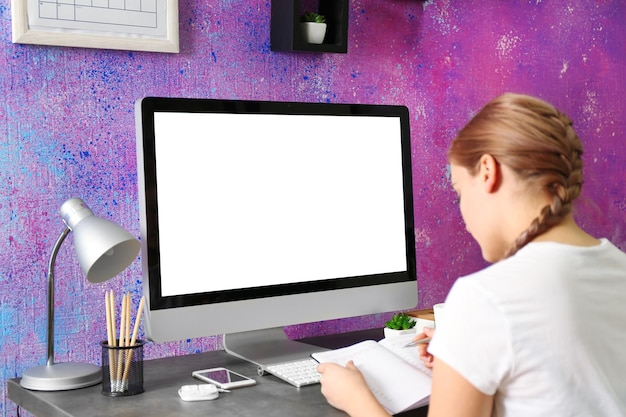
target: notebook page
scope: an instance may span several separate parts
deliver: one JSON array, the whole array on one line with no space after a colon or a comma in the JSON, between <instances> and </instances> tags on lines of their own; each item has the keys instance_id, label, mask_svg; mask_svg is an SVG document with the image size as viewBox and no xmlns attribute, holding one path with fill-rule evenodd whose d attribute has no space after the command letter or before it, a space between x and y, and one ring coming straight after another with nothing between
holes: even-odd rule
<instances>
[{"instance_id":1,"label":"notebook page","mask_svg":"<svg viewBox=\"0 0 626 417\"><path fill-rule=\"evenodd\" d=\"M380 403L388 412L395 414L407 409L427 403L429 398L431 386L431 379L428 375L416 370L412 366L396 355L374 341L364 341L348 347L330 351L315 353L311 356L320 362L333 362L344 366L351 359L363 375L369 388Z\"/></svg>"},{"instance_id":2,"label":"notebook page","mask_svg":"<svg viewBox=\"0 0 626 417\"><path fill-rule=\"evenodd\" d=\"M424 365L423 361L419 358L419 350L417 346L409 347L403 347L412 341L415 335L407 335L405 336L400 336L382 339L378 343L403 359L419 370L432 377L432 370Z\"/></svg>"}]
</instances>

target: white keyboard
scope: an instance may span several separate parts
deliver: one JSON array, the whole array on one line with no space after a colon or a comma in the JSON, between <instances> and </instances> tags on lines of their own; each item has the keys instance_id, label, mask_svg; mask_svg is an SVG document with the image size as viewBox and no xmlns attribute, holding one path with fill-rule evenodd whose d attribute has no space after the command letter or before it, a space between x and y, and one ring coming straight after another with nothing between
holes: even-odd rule
<instances>
[{"instance_id":1,"label":"white keyboard","mask_svg":"<svg viewBox=\"0 0 626 417\"><path fill-rule=\"evenodd\" d=\"M319 383L320 379L320 375L317 371L318 362L310 358L308 359L299 360L265 366L265 371L293 385L298 388L308 385Z\"/></svg>"}]
</instances>

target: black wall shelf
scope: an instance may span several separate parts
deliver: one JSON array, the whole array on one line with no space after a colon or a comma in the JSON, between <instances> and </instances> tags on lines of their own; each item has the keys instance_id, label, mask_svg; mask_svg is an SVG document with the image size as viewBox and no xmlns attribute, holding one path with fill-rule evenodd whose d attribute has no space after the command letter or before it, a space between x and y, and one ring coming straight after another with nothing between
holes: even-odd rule
<instances>
[{"instance_id":1,"label":"black wall shelf","mask_svg":"<svg viewBox=\"0 0 626 417\"><path fill-rule=\"evenodd\" d=\"M317 10L302 10L300 0L271 0L270 48L274 51L299 51L322 52L347 53L348 15L349 0L319 0L317 12L326 16L327 30L323 44L312 44L305 42L302 38L300 27L300 17L303 12Z\"/></svg>"}]
</instances>

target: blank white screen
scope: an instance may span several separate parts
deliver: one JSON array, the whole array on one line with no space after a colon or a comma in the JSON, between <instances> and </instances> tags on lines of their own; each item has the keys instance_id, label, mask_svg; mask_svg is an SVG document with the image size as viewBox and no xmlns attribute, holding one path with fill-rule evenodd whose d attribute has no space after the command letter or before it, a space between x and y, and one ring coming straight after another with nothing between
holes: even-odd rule
<instances>
[{"instance_id":1,"label":"blank white screen","mask_svg":"<svg viewBox=\"0 0 626 417\"><path fill-rule=\"evenodd\" d=\"M158 193L159 239L162 296L168 296L402 271L406 270L406 254L402 173L400 119L395 117L357 117L310 115L287 115L156 112L154 118Z\"/></svg>"}]
</instances>

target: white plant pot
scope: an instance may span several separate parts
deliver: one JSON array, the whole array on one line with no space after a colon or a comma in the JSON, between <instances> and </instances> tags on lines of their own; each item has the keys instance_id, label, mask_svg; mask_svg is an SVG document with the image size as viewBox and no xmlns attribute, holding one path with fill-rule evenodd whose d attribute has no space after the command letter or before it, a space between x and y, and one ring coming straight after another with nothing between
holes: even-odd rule
<instances>
[{"instance_id":1,"label":"white plant pot","mask_svg":"<svg viewBox=\"0 0 626 417\"><path fill-rule=\"evenodd\" d=\"M385 338L397 337L398 336L413 334L416 334L416 329L414 328L403 330L399 330L387 328L385 326L384 330L384 334Z\"/></svg>"},{"instance_id":2,"label":"white plant pot","mask_svg":"<svg viewBox=\"0 0 626 417\"><path fill-rule=\"evenodd\" d=\"M327 23L303 22L301 24L302 36L303 40L308 43L317 44L322 44L326 33Z\"/></svg>"}]
</instances>

